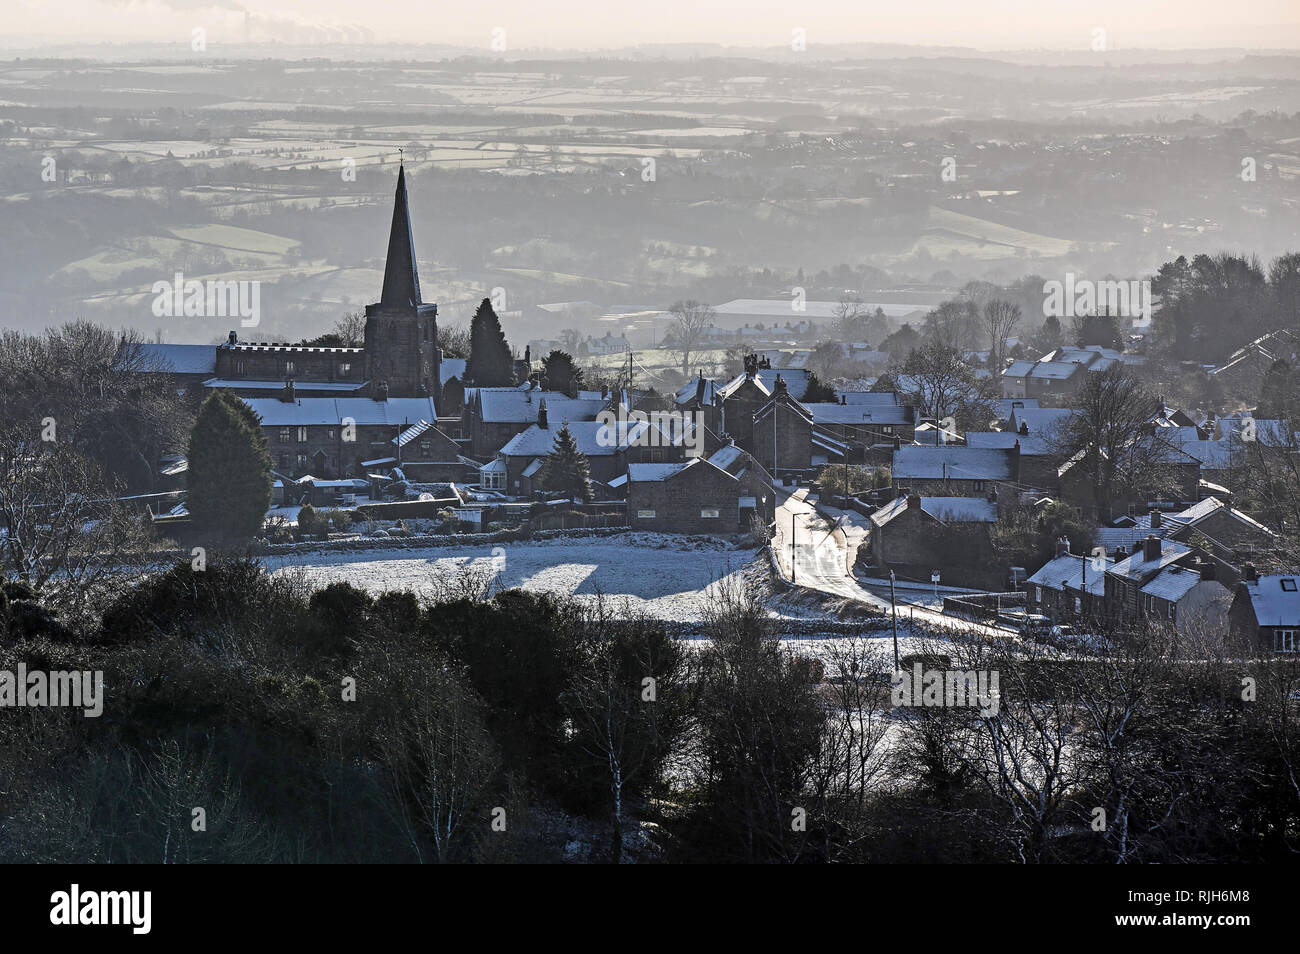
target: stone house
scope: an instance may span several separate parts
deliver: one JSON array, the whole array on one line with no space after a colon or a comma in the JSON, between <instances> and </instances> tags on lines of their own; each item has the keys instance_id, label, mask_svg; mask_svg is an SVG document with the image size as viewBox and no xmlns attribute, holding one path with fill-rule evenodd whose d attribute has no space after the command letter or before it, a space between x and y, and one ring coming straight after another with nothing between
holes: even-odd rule
<instances>
[{"instance_id":1,"label":"stone house","mask_svg":"<svg viewBox=\"0 0 1300 954\"><path fill-rule=\"evenodd\" d=\"M1198 628L1222 631L1226 622L1231 593L1221 578L1232 578L1233 570L1196 548L1150 535L1134 553L1120 558L1106 571L1104 605L1105 614L1112 619L1123 620L1143 619L1168 623L1182 633Z\"/></svg>"},{"instance_id":2,"label":"stone house","mask_svg":"<svg viewBox=\"0 0 1300 954\"><path fill-rule=\"evenodd\" d=\"M1027 606L1030 612L1046 616L1054 621L1065 621L1092 618L1104 615L1105 573L1116 562L1111 556L1095 557L1068 553L1068 542L1063 541L1058 545L1056 556L1041 567L1026 581Z\"/></svg>"},{"instance_id":3,"label":"stone house","mask_svg":"<svg viewBox=\"0 0 1300 954\"><path fill-rule=\"evenodd\" d=\"M440 480L448 468L463 480L463 466L456 445L436 428L435 406L431 397L373 399L366 397L328 398L298 397L290 387L279 398L243 398L261 421L275 471L285 476L296 477L308 474L324 479L363 477L367 468L384 465L402 465L414 480Z\"/></svg>"},{"instance_id":4,"label":"stone house","mask_svg":"<svg viewBox=\"0 0 1300 954\"><path fill-rule=\"evenodd\" d=\"M759 509L757 501L742 483L741 479L704 457L697 457L670 463L630 463L627 468L628 520L634 529L676 533L735 533L748 531Z\"/></svg>"},{"instance_id":5,"label":"stone house","mask_svg":"<svg viewBox=\"0 0 1300 954\"><path fill-rule=\"evenodd\" d=\"M541 403L545 402L550 420L558 426L566 422L573 423L594 421L597 414L609 405L609 399L596 396L572 398L560 392L542 391L530 382L516 387L504 388L467 388L465 394L465 402L462 418L462 432L466 437L470 456L480 459L490 459L514 437L536 423Z\"/></svg>"},{"instance_id":6,"label":"stone house","mask_svg":"<svg viewBox=\"0 0 1300 954\"><path fill-rule=\"evenodd\" d=\"M869 539L859 554L859 561L866 561L883 573L893 570L900 579L927 582L932 571L939 570L946 584L985 589L1002 589L1005 573L997 563L992 538L998 511L996 502L974 497L925 497L913 493L897 498L871 515Z\"/></svg>"},{"instance_id":7,"label":"stone house","mask_svg":"<svg viewBox=\"0 0 1300 954\"><path fill-rule=\"evenodd\" d=\"M579 451L587 457L591 480L617 488L616 479L626 474L628 463L671 463L686 459L686 441L681 433L669 433L647 422L637 421L619 422L611 426L599 421L568 421L567 425ZM560 429L549 414L549 399L537 422L513 437L502 447L497 456L500 465L490 464L492 471L480 470L485 478L484 489L495 489L512 496L528 497L544 489L540 475L545 459L552 451ZM503 473L505 478L486 477L490 473Z\"/></svg>"},{"instance_id":8,"label":"stone house","mask_svg":"<svg viewBox=\"0 0 1300 954\"><path fill-rule=\"evenodd\" d=\"M772 397L755 412L749 452L766 466L776 480L809 476L817 468L834 460L843 460L848 447L816 426L812 416L805 407L791 395L783 377L777 376ZM736 440L738 446L745 446Z\"/></svg>"},{"instance_id":9,"label":"stone house","mask_svg":"<svg viewBox=\"0 0 1300 954\"><path fill-rule=\"evenodd\" d=\"M1247 567L1242 580L1237 585L1229 613L1229 624L1232 631L1250 640L1262 650L1283 653L1300 652L1300 573L1259 575L1251 567Z\"/></svg>"}]
</instances>

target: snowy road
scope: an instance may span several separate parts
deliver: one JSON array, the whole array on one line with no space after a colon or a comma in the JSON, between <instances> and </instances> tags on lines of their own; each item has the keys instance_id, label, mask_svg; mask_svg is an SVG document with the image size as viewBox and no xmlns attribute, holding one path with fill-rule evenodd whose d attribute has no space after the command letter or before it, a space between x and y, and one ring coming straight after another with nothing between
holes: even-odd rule
<instances>
[{"instance_id":1,"label":"snowy road","mask_svg":"<svg viewBox=\"0 0 1300 954\"><path fill-rule=\"evenodd\" d=\"M793 582L797 585L868 604L889 613L891 606L888 596L873 591L851 574L858 547L867 537L868 520L853 511L835 511L834 518L822 514L807 500L808 490L801 487L786 497L776 514L776 536L773 543L782 572L791 576L792 535L794 544ZM900 635L911 620L923 624L926 630L953 633L974 633L1005 638L1012 636L1007 630L955 619L926 606L909 603L905 594L898 594L898 614Z\"/></svg>"}]
</instances>

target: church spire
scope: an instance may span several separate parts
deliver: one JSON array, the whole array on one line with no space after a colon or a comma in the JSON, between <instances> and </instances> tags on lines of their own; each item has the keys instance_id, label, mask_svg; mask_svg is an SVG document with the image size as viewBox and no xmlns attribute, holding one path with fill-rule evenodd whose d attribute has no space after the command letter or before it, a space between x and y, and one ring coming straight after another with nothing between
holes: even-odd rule
<instances>
[{"instance_id":1,"label":"church spire","mask_svg":"<svg viewBox=\"0 0 1300 954\"><path fill-rule=\"evenodd\" d=\"M422 304L411 225L404 169L403 164L399 169L391 228L380 304L386 306L409 307Z\"/></svg>"}]
</instances>

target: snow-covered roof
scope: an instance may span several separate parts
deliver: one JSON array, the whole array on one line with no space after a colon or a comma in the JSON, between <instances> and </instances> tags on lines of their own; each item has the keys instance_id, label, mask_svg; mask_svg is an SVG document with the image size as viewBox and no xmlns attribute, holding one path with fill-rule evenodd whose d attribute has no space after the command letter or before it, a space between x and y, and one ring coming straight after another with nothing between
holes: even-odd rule
<instances>
[{"instance_id":1,"label":"snow-covered roof","mask_svg":"<svg viewBox=\"0 0 1300 954\"><path fill-rule=\"evenodd\" d=\"M894 406L900 406L897 394L892 391L835 391L837 400L841 400L845 406L864 405L869 406L878 405L887 407Z\"/></svg>"},{"instance_id":2,"label":"snow-covered roof","mask_svg":"<svg viewBox=\"0 0 1300 954\"><path fill-rule=\"evenodd\" d=\"M1290 574L1264 575L1253 581L1243 581L1242 586L1253 608L1258 626L1300 626L1300 572Z\"/></svg>"},{"instance_id":3,"label":"snow-covered roof","mask_svg":"<svg viewBox=\"0 0 1300 954\"><path fill-rule=\"evenodd\" d=\"M142 370L186 374L211 374L215 372L217 345L142 343L138 345L139 353L144 360Z\"/></svg>"},{"instance_id":4,"label":"snow-covered roof","mask_svg":"<svg viewBox=\"0 0 1300 954\"><path fill-rule=\"evenodd\" d=\"M894 449L891 473L895 479L1009 480L1013 478L1011 452L1003 449L960 446L905 446Z\"/></svg>"},{"instance_id":5,"label":"snow-covered roof","mask_svg":"<svg viewBox=\"0 0 1300 954\"><path fill-rule=\"evenodd\" d=\"M920 497L920 510L943 523L995 523L997 519L997 503L980 498L958 497ZM907 510L907 496L900 496L871 514L870 519L876 526L883 526Z\"/></svg>"},{"instance_id":6,"label":"snow-covered roof","mask_svg":"<svg viewBox=\"0 0 1300 954\"><path fill-rule=\"evenodd\" d=\"M776 390L776 380L778 376L782 377L792 398L799 400L806 393L811 372L805 369L792 368L788 369L776 369L758 369L753 380L762 394L770 395ZM737 390L747 379L747 374L741 373L716 390L718 395L724 400Z\"/></svg>"},{"instance_id":7,"label":"snow-covered roof","mask_svg":"<svg viewBox=\"0 0 1300 954\"><path fill-rule=\"evenodd\" d=\"M422 419L401 432L393 441L399 447L404 447L416 438L430 429L431 425L429 421Z\"/></svg>"},{"instance_id":8,"label":"snow-covered roof","mask_svg":"<svg viewBox=\"0 0 1300 954\"><path fill-rule=\"evenodd\" d=\"M479 468L481 473L506 473L506 463L500 458L494 458L493 460Z\"/></svg>"},{"instance_id":9,"label":"snow-covered roof","mask_svg":"<svg viewBox=\"0 0 1300 954\"><path fill-rule=\"evenodd\" d=\"M432 397L392 398L382 401L359 397L307 397L291 402L282 401L277 398L241 398L260 417L263 425L271 427L288 426L339 425L346 417L359 426L384 425L407 427L420 420L436 420L436 411Z\"/></svg>"},{"instance_id":10,"label":"snow-covered roof","mask_svg":"<svg viewBox=\"0 0 1300 954\"><path fill-rule=\"evenodd\" d=\"M674 399L676 403L681 404L692 403L698 396L704 405L714 405L718 385L713 379L697 377L689 381L675 392Z\"/></svg>"},{"instance_id":11,"label":"snow-covered roof","mask_svg":"<svg viewBox=\"0 0 1300 954\"><path fill-rule=\"evenodd\" d=\"M967 431L965 435L967 447L1010 449L1019 441L1021 456L1050 456L1052 452L1051 442L1044 436L1031 434L1023 435L1010 431L991 432Z\"/></svg>"},{"instance_id":12,"label":"snow-covered roof","mask_svg":"<svg viewBox=\"0 0 1300 954\"><path fill-rule=\"evenodd\" d=\"M696 462L700 458L692 458L687 461L672 463L639 463L629 464L628 475L631 482L648 482L663 481L681 472Z\"/></svg>"},{"instance_id":13,"label":"snow-covered roof","mask_svg":"<svg viewBox=\"0 0 1300 954\"><path fill-rule=\"evenodd\" d=\"M739 479L705 458L693 457L681 462L667 463L633 463L628 465L628 479L633 483L666 481L692 468L700 467L711 468L718 471L733 480Z\"/></svg>"},{"instance_id":14,"label":"snow-covered roof","mask_svg":"<svg viewBox=\"0 0 1300 954\"><path fill-rule=\"evenodd\" d=\"M1064 554L1049 561L1030 577L1027 582L1052 589L1061 590L1070 589L1096 595L1104 595L1105 571L1113 566L1115 561L1109 557L1104 557L1104 566L1097 569L1093 557L1074 554Z\"/></svg>"},{"instance_id":15,"label":"snow-covered roof","mask_svg":"<svg viewBox=\"0 0 1300 954\"><path fill-rule=\"evenodd\" d=\"M1153 578L1141 587L1140 593L1176 603L1202 579L1196 570L1175 566L1166 566Z\"/></svg>"},{"instance_id":16,"label":"snow-covered roof","mask_svg":"<svg viewBox=\"0 0 1300 954\"><path fill-rule=\"evenodd\" d=\"M1128 579L1143 579L1192 552L1192 548L1176 541L1162 540L1160 554L1152 560L1146 560L1144 547L1139 544L1135 552L1112 566L1110 572Z\"/></svg>"},{"instance_id":17,"label":"snow-covered roof","mask_svg":"<svg viewBox=\"0 0 1300 954\"><path fill-rule=\"evenodd\" d=\"M1049 436L1055 433L1070 416L1073 412L1066 408L1043 408L1035 407L1014 408L1008 416L1008 430L1019 431L1021 424L1025 425L1031 435Z\"/></svg>"},{"instance_id":18,"label":"snow-covered roof","mask_svg":"<svg viewBox=\"0 0 1300 954\"><path fill-rule=\"evenodd\" d=\"M991 403L1000 420L1007 420L1017 405L1022 409L1037 409L1039 405L1037 398L1005 398L992 401Z\"/></svg>"},{"instance_id":19,"label":"snow-covered roof","mask_svg":"<svg viewBox=\"0 0 1300 954\"><path fill-rule=\"evenodd\" d=\"M1182 451L1201 462L1204 468L1212 470L1230 470L1236 466L1236 459L1243 447L1241 442L1234 440L1196 440L1187 441L1181 444Z\"/></svg>"},{"instance_id":20,"label":"snow-covered roof","mask_svg":"<svg viewBox=\"0 0 1300 954\"><path fill-rule=\"evenodd\" d=\"M493 389L483 388L476 391L481 410L481 420L490 423L520 423L536 421L540 401L545 399L549 421L559 424L567 421L572 422L592 420L605 407L606 401L601 399L581 399L571 398L561 392L518 389Z\"/></svg>"},{"instance_id":21,"label":"snow-covered roof","mask_svg":"<svg viewBox=\"0 0 1300 954\"><path fill-rule=\"evenodd\" d=\"M658 438L648 433L656 426L646 421L620 421L611 425L598 421L568 421L567 425L580 452L588 456L609 456L630 445L639 442L652 443L656 446L680 446L683 442L683 434L670 434L661 427ZM534 424L515 436L500 449L500 454L509 457L532 457L548 455L553 449L555 439L561 428L548 413L549 427L544 429Z\"/></svg>"},{"instance_id":22,"label":"snow-covered roof","mask_svg":"<svg viewBox=\"0 0 1300 954\"><path fill-rule=\"evenodd\" d=\"M822 431L814 429L810 435L810 441L812 445L834 455L842 457L846 454L848 447L846 443L839 441Z\"/></svg>"},{"instance_id":23,"label":"snow-covered roof","mask_svg":"<svg viewBox=\"0 0 1300 954\"><path fill-rule=\"evenodd\" d=\"M892 393L888 395L890 402L881 402L853 404L825 403L820 402L804 404L815 422L819 424L862 425L900 425L908 423L908 409L894 402Z\"/></svg>"},{"instance_id":24,"label":"snow-covered roof","mask_svg":"<svg viewBox=\"0 0 1300 954\"><path fill-rule=\"evenodd\" d=\"M710 456L709 460L721 469L728 470L738 461L742 459L746 452L734 444L728 444L721 447Z\"/></svg>"}]
</instances>

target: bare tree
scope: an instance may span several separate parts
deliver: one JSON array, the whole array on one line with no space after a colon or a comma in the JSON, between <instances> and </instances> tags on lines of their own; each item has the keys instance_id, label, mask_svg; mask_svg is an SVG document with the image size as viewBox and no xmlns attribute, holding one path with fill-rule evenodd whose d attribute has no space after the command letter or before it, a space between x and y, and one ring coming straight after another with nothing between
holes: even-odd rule
<instances>
[{"instance_id":1,"label":"bare tree","mask_svg":"<svg viewBox=\"0 0 1300 954\"><path fill-rule=\"evenodd\" d=\"M973 370L958 351L935 342L930 342L910 352L907 360L893 370L895 380L903 378L914 383L909 395L921 409L923 415L941 423L951 417L959 428L983 426L993 416L991 383L977 378Z\"/></svg>"},{"instance_id":2,"label":"bare tree","mask_svg":"<svg viewBox=\"0 0 1300 954\"><path fill-rule=\"evenodd\" d=\"M990 342L990 351L989 366L996 375L1004 368L1007 342L1022 317L1020 306L1001 299L992 299L985 304L982 311L983 326Z\"/></svg>"},{"instance_id":3,"label":"bare tree","mask_svg":"<svg viewBox=\"0 0 1300 954\"><path fill-rule=\"evenodd\" d=\"M869 312L859 296L851 295L844 295L839 300L833 311L835 322L835 332L838 340L842 342L850 342L860 335L863 329L864 321Z\"/></svg>"},{"instance_id":4,"label":"bare tree","mask_svg":"<svg viewBox=\"0 0 1300 954\"><path fill-rule=\"evenodd\" d=\"M343 343L343 347L359 347L364 346L365 314L360 312L349 312L342 316L334 325L333 332L339 336Z\"/></svg>"},{"instance_id":5,"label":"bare tree","mask_svg":"<svg viewBox=\"0 0 1300 954\"><path fill-rule=\"evenodd\" d=\"M24 430L12 425L0 431L0 571L26 583L54 605L72 615L93 609L99 599L116 590L123 571L141 566L148 542L141 515L116 499L116 491L93 460L59 441L42 441L36 428Z\"/></svg>"},{"instance_id":6,"label":"bare tree","mask_svg":"<svg viewBox=\"0 0 1300 954\"><path fill-rule=\"evenodd\" d=\"M924 320L923 331L924 337L931 343L950 350L963 351L970 350L976 345L979 334L980 318L978 304L967 300L950 300L944 302L927 314Z\"/></svg>"},{"instance_id":7,"label":"bare tree","mask_svg":"<svg viewBox=\"0 0 1300 954\"><path fill-rule=\"evenodd\" d=\"M1054 440L1056 455L1063 461L1082 468L1089 480L1097 517L1110 517L1115 506L1131 495L1168 493L1176 485L1172 464L1180 452L1159 435L1158 429L1149 427L1157 402L1138 377L1124 365L1117 362L1103 371L1088 374L1083 384L1068 402L1074 412L1059 425Z\"/></svg>"},{"instance_id":8,"label":"bare tree","mask_svg":"<svg viewBox=\"0 0 1300 954\"><path fill-rule=\"evenodd\" d=\"M641 793L656 779L682 727L685 713L684 653L654 620L629 618L625 607L617 617L602 597L585 613L586 638L581 662L564 701L574 725L574 736L593 768L606 777L609 787L611 828L611 861L618 864L624 851L625 806L628 796Z\"/></svg>"},{"instance_id":9,"label":"bare tree","mask_svg":"<svg viewBox=\"0 0 1300 954\"><path fill-rule=\"evenodd\" d=\"M714 324L716 312L710 305L692 300L675 302L668 311L674 322L668 334L672 336L675 349L681 353L682 376L690 377L690 360L693 352L697 351L705 332Z\"/></svg>"}]
</instances>

